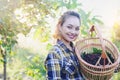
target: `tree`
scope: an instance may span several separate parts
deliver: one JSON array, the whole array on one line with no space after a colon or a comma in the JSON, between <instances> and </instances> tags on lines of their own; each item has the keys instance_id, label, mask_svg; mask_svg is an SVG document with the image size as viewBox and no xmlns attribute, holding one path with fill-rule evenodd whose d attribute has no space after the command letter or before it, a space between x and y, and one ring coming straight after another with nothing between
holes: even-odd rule
<instances>
[{"instance_id":1,"label":"tree","mask_svg":"<svg viewBox=\"0 0 120 80\"><path fill-rule=\"evenodd\" d=\"M6 80L6 66L8 59L9 57L10 59L10 55L12 52L13 54L12 49L17 42L17 34L22 33L25 35L27 35L32 28L40 29L42 32L38 31L42 34L44 30L45 32L46 30L45 31L46 26L45 25L47 22L45 20L46 17L49 16L49 15L54 17L54 9L58 7L56 6L55 5L57 5L57 3L55 0L54 4L53 2L54 6L53 6L51 5L53 1L51 2L44 0L32 0L34 1L28 0L3 0L5 1L0 1L1 5L0 6L0 47L2 58L0 60L1 61L3 62L4 68L4 80ZM43 36L47 37L49 33L48 31L47 34L42 35ZM43 27L44 25L45 27Z\"/></svg>"},{"instance_id":2,"label":"tree","mask_svg":"<svg viewBox=\"0 0 120 80\"><path fill-rule=\"evenodd\" d=\"M19 6L20 5L15 5L18 3L16 1L15 0L11 1L5 0L4 1L0 1L2 7L0 7L0 37L1 35L0 42L0 48L2 57L1 61L3 62L4 70L4 80L6 80L6 71L7 57L12 53L12 49L13 47L17 42L17 34L22 33L26 34L30 31L30 27L20 23L16 18L14 12L15 8ZM16 4L12 3L15 1L17 3ZM20 0L17 0L18 1Z\"/></svg>"}]
</instances>

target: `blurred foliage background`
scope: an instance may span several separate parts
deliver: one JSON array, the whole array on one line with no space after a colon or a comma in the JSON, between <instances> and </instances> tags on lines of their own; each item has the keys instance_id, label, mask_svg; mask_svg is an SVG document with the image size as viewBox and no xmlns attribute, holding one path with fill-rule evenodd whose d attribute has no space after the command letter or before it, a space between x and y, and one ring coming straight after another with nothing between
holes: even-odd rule
<instances>
[{"instance_id":1,"label":"blurred foliage background","mask_svg":"<svg viewBox=\"0 0 120 80\"><path fill-rule=\"evenodd\" d=\"M80 13L82 23L80 31L81 35L80 34L79 39L87 37L89 27L90 27L94 24L96 24L102 26L105 24L101 21L100 16L96 15L92 15L92 11L87 12L81 8L82 4L83 3L80 3L76 0L0 0L0 79L9 80L45 80L45 74L44 61L48 51L51 47L53 42L52 34L56 25L57 20L61 14L65 11L70 10L75 10ZM111 36L110 38L113 43L115 43L119 50L120 50L120 26L119 22L116 22L113 26L113 28L111 32ZM120 79L119 75L120 75L119 73L115 73L114 77L113 75L114 80L118 80Z\"/></svg>"}]
</instances>

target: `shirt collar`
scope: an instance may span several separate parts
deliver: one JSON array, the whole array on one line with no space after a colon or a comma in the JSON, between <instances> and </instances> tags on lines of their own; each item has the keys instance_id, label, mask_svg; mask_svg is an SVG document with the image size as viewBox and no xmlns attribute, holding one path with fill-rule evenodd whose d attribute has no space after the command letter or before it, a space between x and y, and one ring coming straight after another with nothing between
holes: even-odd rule
<instances>
[{"instance_id":1,"label":"shirt collar","mask_svg":"<svg viewBox=\"0 0 120 80\"><path fill-rule=\"evenodd\" d=\"M66 52L70 52L72 50L69 50L63 42L64 41L58 40L57 39L57 44L59 44ZM70 42L70 46L72 47L73 51L71 52L74 52L74 46L72 42Z\"/></svg>"}]
</instances>

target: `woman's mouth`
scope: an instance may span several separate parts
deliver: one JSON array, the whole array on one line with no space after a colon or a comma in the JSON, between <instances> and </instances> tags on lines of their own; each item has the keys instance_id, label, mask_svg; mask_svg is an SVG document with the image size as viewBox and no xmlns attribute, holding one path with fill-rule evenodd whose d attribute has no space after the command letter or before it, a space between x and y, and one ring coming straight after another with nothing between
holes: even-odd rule
<instances>
[{"instance_id":1,"label":"woman's mouth","mask_svg":"<svg viewBox=\"0 0 120 80\"><path fill-rule=\"evenodd\" d=\"M70 39L74 39L76 36L77 35L68 35Z\"/></svg>"}]
</instances>

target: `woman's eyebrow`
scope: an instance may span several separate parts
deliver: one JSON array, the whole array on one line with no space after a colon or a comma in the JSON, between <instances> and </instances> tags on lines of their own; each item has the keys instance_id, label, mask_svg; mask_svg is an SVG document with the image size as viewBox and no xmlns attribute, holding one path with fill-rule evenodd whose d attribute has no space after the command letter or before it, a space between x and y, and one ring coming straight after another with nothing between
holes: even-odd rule
<instances>
[{"instance_id":1,"label":"woman's eyebrow","mask_svg":"<svg viewBox=\"0 0 120 80\"><path fill-rule=\"evenodd\" d=\"M68 24L68 25L73 26L72 24ZM74 26L77 27L81 27L79 26Z\"/></svg>"},{"instance_id":2,"label":"woman's eyebrow","mask_svg":"<svg viewBox=\"0 0 120 80\"><path fill-rule=\"evenodd\" d=\"M72 24L68 24L68 25L73 26Z\"/></svg>"},{"instance_id":3,"label":"woman's eyebrow","mask_svg":"<svg viewBox=\"0 0 120 80\"><path fill-rule=\"evenodd\" d=\"M69 25L73 27L73 25L71 24L67 24ZM78 27L80 26L76 26L74 27Z\"/></svg>"}]
</instances>

